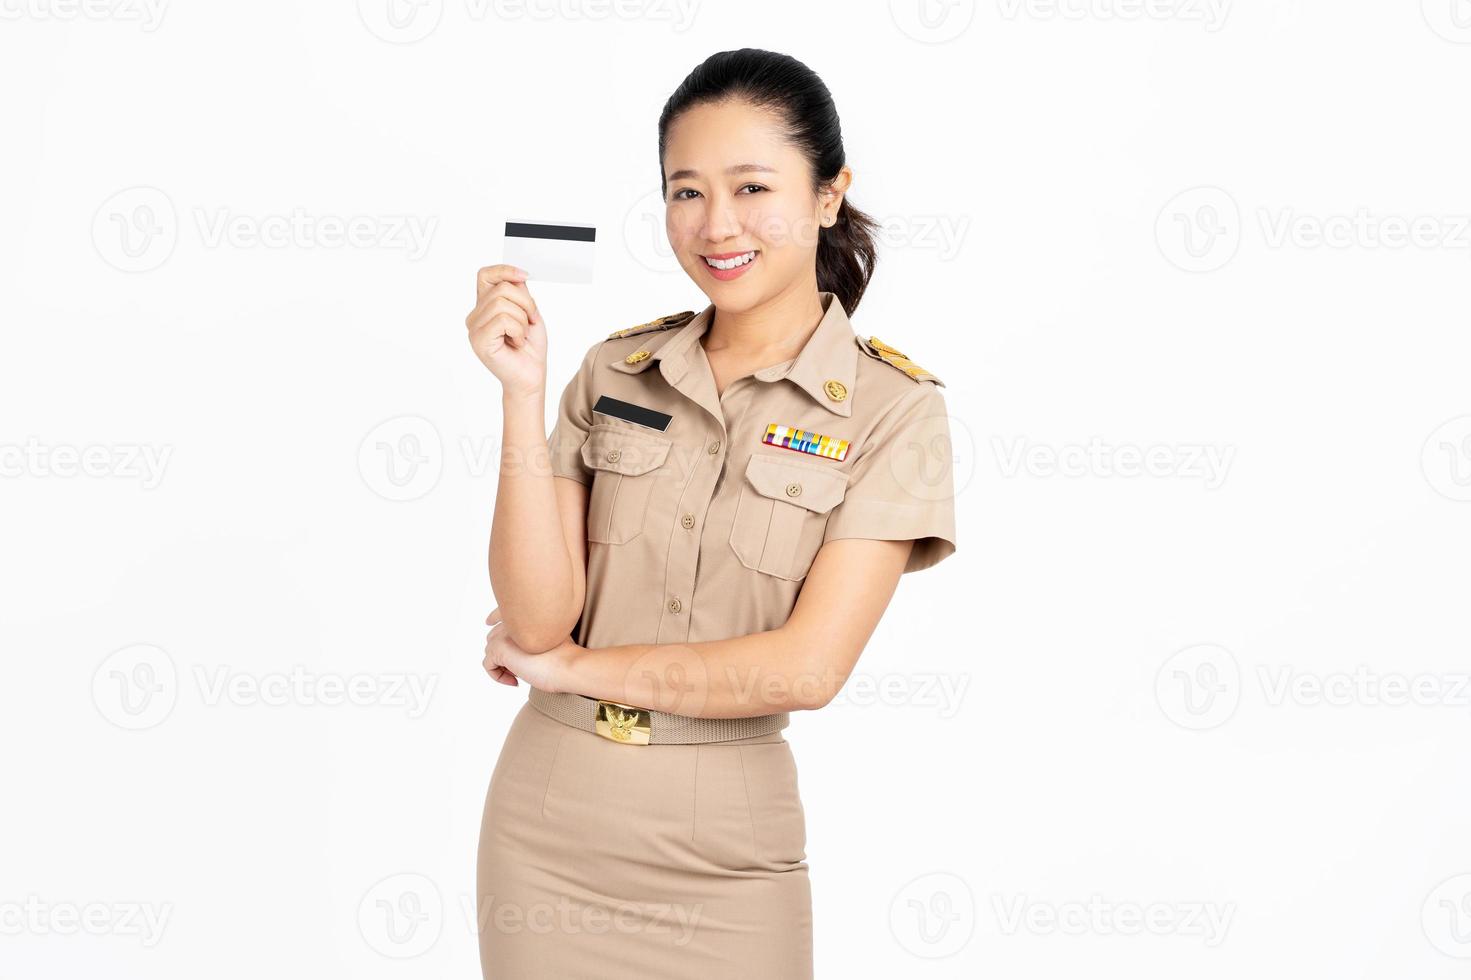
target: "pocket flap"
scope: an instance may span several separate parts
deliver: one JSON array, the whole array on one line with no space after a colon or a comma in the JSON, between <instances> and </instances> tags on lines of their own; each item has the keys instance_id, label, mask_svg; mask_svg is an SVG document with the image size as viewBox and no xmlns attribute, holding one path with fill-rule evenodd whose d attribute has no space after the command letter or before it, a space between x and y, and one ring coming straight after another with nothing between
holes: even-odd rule
<instances>
[{"instance_id":1,"label":"pocket flap","mask_svg":"<svg viewBox=\"0 0 1471 980\"><path fill-rule=\"evenodd\" d=\"M671 440L657 435L601 423L590 426L588 438L581 448L582 459L589 468L633 476L642 475L664 464L670 451Z\"/></svg>"},{"instance_id":2,"label":"pocket flap","mask_svg":"<svg viewBox=\"0 0 1471 980\"><path fill-rule=\"evenodd\" d=\"M798 462L791 462L768 455L753 455L748 462L745 475L752 487L761 495L795 505L816 513L826 513L842 500L848 480L848 474L832 469L824 469Z\"/></svg>"}]
</instances>

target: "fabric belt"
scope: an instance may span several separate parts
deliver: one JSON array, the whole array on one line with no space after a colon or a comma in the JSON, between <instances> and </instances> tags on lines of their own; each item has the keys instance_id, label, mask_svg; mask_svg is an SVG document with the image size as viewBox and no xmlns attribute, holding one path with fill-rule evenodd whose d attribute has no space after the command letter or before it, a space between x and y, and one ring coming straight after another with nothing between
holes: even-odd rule
<instances>
[{"instance_id":1,"label":"fabric belt","mask_svg":"<svg viewBox=\"0 0 1471 980\"><path fill-rule=\"evenodd\" d=\"M668 713L570 693L550 693L531 687L528 701L543 713L565 724L625 744L685 744L719 742L768 734L786 728L790 718L790 712L739 718L704 718Z\"/></svg>"}]
</instances>

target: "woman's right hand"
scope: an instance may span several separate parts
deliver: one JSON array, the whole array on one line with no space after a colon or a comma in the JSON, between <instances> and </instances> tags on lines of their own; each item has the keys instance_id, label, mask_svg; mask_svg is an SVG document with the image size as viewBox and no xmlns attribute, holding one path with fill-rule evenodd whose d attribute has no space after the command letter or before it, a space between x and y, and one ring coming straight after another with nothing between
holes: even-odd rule
<instances>
[{"instance_id":1,"label":"woman's right hand","mask_svg":"<svg viewBox=\"0 0 1471 980\"><path fill-rule=\"evenodd\" d=\"M480 269L477 275L477 304L466 319L470 343L478 358L498 378L506 395L531 395L546 390L546 336L545 325L525 283L527 273L511 265L499 264Z\"/></svg>"}]
</instances>

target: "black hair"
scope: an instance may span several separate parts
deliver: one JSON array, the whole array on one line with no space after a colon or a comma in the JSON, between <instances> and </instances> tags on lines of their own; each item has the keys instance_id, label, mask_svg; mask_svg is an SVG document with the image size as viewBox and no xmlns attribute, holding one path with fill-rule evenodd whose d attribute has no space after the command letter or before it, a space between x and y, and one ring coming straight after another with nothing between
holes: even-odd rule
<instances>
[{"instance_id":1,"label":"black hair","mask_svg":"<svg viewBox=\"0 0 1471 980\"><path fill-rule=\"evenodd\" d=\"M668 128L681 113L697 105L740 100L777 113L788 141L803 153L812 168L814 193L836 178L845 161L840 122L830 91L815 72L789 55L753 48L743 48L713 54L693 69L666 102L658 121L661 196L668 198L663 166ZM878 225L870 216L854 207L845 194L833 225L820 227L815 270L819 290L834 292L848 314L854 313L873 273L877 258L875 235Z\"/></svg>"}]
</instances>

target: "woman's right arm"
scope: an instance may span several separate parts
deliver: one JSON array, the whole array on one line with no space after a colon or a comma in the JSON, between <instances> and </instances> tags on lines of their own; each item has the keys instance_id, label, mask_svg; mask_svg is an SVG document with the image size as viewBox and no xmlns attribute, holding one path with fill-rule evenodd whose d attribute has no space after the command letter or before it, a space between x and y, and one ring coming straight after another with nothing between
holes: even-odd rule
<instances>
[{"instance_id":1,"label":"woman's right arm","mask_svg":"<svg viewBox=\"0 0 1471 980\"><path fill-rule=\"evenodd\" d=\"M554 477L550 466L545 428L546 327L525 284L525 273L511 266L498 265L481 269L477 277L477 305L467 318L470 342L478 357L502 384L503 423L499 478L491 532L489 563L491 584L506 630L522 649L536 653L565 642L581 614L585 587L587 489L575 480Z\"/></svg>"}]
</instances>

